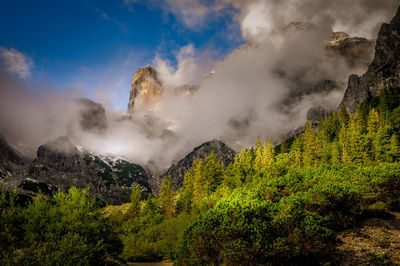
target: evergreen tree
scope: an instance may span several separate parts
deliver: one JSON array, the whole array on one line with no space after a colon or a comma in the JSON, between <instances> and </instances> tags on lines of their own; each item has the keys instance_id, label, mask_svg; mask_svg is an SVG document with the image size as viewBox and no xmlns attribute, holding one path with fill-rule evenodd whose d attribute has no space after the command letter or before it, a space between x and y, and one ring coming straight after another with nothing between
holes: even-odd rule
<instances>
[{"instance_id":1,"label":"evergreen tree","mask_svg":"<svg viewBox=\"0 0 400 266\"><path fill-rule=\"evenodd\" d=\"M302 143L301 138L295 137L295 139L292 145L289 153L289 157L291 158L292 163L291 168L296 170L300 170L302 166Z\"/></svg>"},{"instance_id":2,"label":"evergreen tree","mask_svg":"<svg viewBox=\"0 0 400 266\"><path fill-rule=\"evenodd\" d=\"M316 158L317 149L316 142L316 135L311 121L307 121L305 128L305 131L302 136L303 142L303 146L304 150L303 155L303 162L305 166L314 166Z\"/></svg>"},{"instance_id":3,"label":"evergreen tree","mask_svg":"<svg viewBox=\"0 0 400 266\"><path fill-rule=\"evenodd\" d=\"M340 123L345 125L345 127L350 119L350 117L346 110L346 109L343 105L339 108L339 112L338 115Z\"/></svg>"},{"instance_id":4,"label":"evergreen tree","mask_svg":"<svg viewBox=\"0 0 400 266\"><path fill-rule=\"evenodd\" d=\"M282 154L287 153L286 141L284 137L282 137L281 142L280 149L281 149L280 151Z\"/></svg>"},{"instance_id":5,"label":"evergreen tree","mask_svg":"<svg viewBox=\"0 0 400 266\"><path fill-rule=\"evenodd\" d=\"M173 217L175 211L174 200L174 194L171 182L171 177L166 178L165 176L162 181L158 199L158 204L160 208L164 214L165 219L169 219Z\"/></svg>"},{"instance_id":6,"label":"evergreen tree","mask_svg":"<svg viewBox=\"0 0 400 266\"><path fill-rule=\"evenodd\" d=\"M374 151L375 155L375 162L377 163L381 162L386 161L389 159L390 147L390 137L391 139L390 133L390 129L388 126L382 125L379 129L377 133L376 137L373 142Z\"/></svg>"},{"instance_id":7,"label":"evergreen tree","mask_svg":"<svg viewBox=\"0 0 400 266\"><path fill-rule=\"evenodd\" d=\"M222 162L216 158L214 151L212 151L212 153L204 159L202 169L202 174L201 172L202 178L202 180L205 185L205 189L207 193L211 193L215 191L218 186L222 183L224 170Z\"/></svg>"},{"instance_id":8,"label":"evergreen tree","mask_svg":"<svg viewBox=\"0 0 400 266\"><path fill-rule=\"evenodd\" d=\"M134 188L133 188L130 196L131 202L129 208L127 212L127 216L130 218L133 218L138 216L140 212L141 206L141 189L140 185L138 185Z\"/></svg>"},{"instance_id":9,"label":"evergreen tree","mask_svg":"<svg viewBox=\"0 0 400 266\"><path fill-rule=\"evenodd\" d=\"M205 191L204 184L202 178L202 172L203 162L199 161L196 165L195 170L194 168L193 185L193 203L198 206L204 197L205 195Z\"/></svg>"},{"instance_id":10,"label":"evergreen tree","mask_svg":"<svg viewBox=\"0 0 400 266\"><path fill-rule=\"evenodd\" d=\"M397 161L400 157L400 148L398 140L396 135L395 134L391 136L390 143L390 153L391 161Z\"/></svg>"},{"instance_id":11,"label":"evergreen tree","mask_svg":"<svg viewBox=\"0 0 400 266\"><path fill-rule=\"evenodd\" d=\"M367 157L367 155L365 147L364 132L362 116L360 112L357 112L350 118L348 132L349 141L347 142L348 148L347 150L350 161L357 164L365 164Z\"/></svg>"},{"instance_id":12,"label":"evergreen tree","mask_svg":"<svg viewBox=\"0 0 400 266\"><path fill-rule=\"evenodd\" d=\"M379 129L381 127L380 118L378 112L374 109L372 109L369 114L368 116L367 127L367 132L365 140L365 145L366 153L368 161L374 161L375 159L375 151L373 143L376 140Z\"/></svg>"},{"instance_id":13,"label":"evergreen tree","mask_svg":"<svg viewBox=\"0 0 400 266\"><path fill-rule=\"evenodd\" d=\"M264 144L262 156L262 169L265 171L270 171L273 169L271 169L273 165L274 161L274 150L270 141L269 140L264 143Z\"/></svg>"}]
</instances>

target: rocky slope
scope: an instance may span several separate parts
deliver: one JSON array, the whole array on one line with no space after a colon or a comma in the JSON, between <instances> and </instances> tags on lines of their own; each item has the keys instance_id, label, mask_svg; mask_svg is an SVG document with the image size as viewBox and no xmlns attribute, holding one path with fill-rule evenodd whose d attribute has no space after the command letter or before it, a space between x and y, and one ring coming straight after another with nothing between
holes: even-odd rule
<instances>
[{"instance_id":1,"label":"rocky slope","mask_svg":"<svg viewBox=\"0 0 400 266\"><path fill-rule=\"evenodd\" d=\"M0 133L0 186L2 185L6 187L15 188L20 181L26 176L26 168L29 162L24 158L9 145L4 136Z\"/></svg>"},{"instance_id":2,"label":"rocky slope","mask_svg":"<svg viewBox=\"0 0 400 266\"><path fill-rule=\"evenodd\" d=\"M366 73L360 77L356 75L351 75L348 82L348 86L343 99L341 106L344 106L348 112L353 113L368 96L371 95L375 96L379 94L384 87L391 86L400 86L400 7L393 19L389 24L383 24L380 29L375 49L375 56Z\"/></svg>"},{"instance_id":3,"label":"rocky slope","mask_svg":"<svg viewBox=\"0 0 400 266\"><path fill-rule=\"evenodd\" d=\"M334 32L332 34L331 41L327 45L327 50L332 52L332 56L335 55L339 55L345 58L350 67L367 66L371 63L372 59L375 42L371 40L364 38L356 37L352 37L346 33L342 32Z\"/></svg>"},{"instance_id":4,"label":"rocky slope","mask_svg":"<svg viewBox=\"0 0 400 266\"><path fill-rule=\"evenodd\" d=\"M130 162L122 158L107 156L103 156L92 154L73 145L67 138L63 137L39 147L37 153L37 157L30 163L23 160L7 143L4 138L0 138L0 184L10 189L15 189L22 194L33 195L40 191L45 194L50 194L60 189L65 191L72 186L80 188L90 187L90 193L105 202L113 204L127 203L133 186L140 185L145 196L151 193L151 190L146 172L141 166Z\"/></svg>"},{"instance_id":5,"label":"rocky slope","mask_svg":"<svg viewBox=\"0 0 400 266\"><path fill-rule=\"evenodd\" d=\"M80 115L81 117L79 123L82 129L88 131L95 131L99 132L103 130L107 127L106 111L102 105L91 100L84 98L76 100L80 108Z\"/></svg>"},{"instance_id":6,"label":"rocky slope","mask_svg":"<svg viewBox=\"0 0 400 266\"><path fill-rule=\"evenodd\" d=\"M234 159L236 152L232 149L222 142L217 140L212 140L201 145L193 149L194 150L168 169L162 176L171 176L171 181L174 189L176 190L182 186L183 182L184 176L190 168L195 160L202 160L209 155L214 151L217 159L222 161L225 167L229 165Z\"/></svg>"}]
</instances>

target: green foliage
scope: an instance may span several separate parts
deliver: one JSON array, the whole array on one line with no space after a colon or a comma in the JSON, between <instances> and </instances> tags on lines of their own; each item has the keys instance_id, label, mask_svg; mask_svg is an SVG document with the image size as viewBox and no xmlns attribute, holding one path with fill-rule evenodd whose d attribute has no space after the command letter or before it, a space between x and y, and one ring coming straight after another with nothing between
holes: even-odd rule
<instances>
[{"instance_id":1,"label":"green foliage","mask_svg":"<svg viewBox=\"0 0 400 266\"><path fill-rule=\"evenodd\" d=\"M250 192L244 194L238 192L221 200L217 205L202 216L185 231L185 235L177 256L177 265L198 265L202 264L213 265L248 265L263 264L269 262L283 262L294 256L307 255L333 243L335 239L333 231L326 228L326 221L319 216L301 209L296 200L277 203L263 200ZM294 226L297 230L288 234Z\"/></svg>"},{"instance_id":2,"label":"green foliage","mask_svg":"<svg viewBox=\"0 0 400 266\"><path fill-rule=\"evenodd\" d=\"M164 215L165 218L168 219L172 218L175 212L175 206L174 193L171 182L171 178L169 177L168 179L164 178L163 179L162 181L158 199L158 203L159 207Z\"/></svg>"},{"instance_id":3,"label":"green foliage","mask_svg":"<svg viewBox=\"0 0 400 266\"><path fill-rule=\"evenodd\" d=\"M137 185L132 191L130 196L131 202L127 211L127 214L126 214L129 218L133 218L138 216L140 214L141 208L141 189L140 185Z\"/></svg>"},{"instance_id":4,"label":"green foliage","mask_svg":"<svg viewBox=\"0 0 400 266\"><path fill-rule=\"evenodd\" d=\"M102 217L96 207L95 200L89 198L88 190L79 190L75 188L71 188L68 193L59 192L54 195L51 201L40 195L33 198L33 202L25 208L13 206L13 197L9 201L9 208L2 215L2 225L7 232L8 246L5 250L8 254L2 254L1 261L5 264L42 265L99 265L107 263L107 256L119 254L122 244L118 238L107 225L107 221ZM18 232L7 231L12 226L16 228ZM3 219L9 217L12 211L12 221ZM1 199L3 205L4 192Z\"/></svg>"}]
</instances>

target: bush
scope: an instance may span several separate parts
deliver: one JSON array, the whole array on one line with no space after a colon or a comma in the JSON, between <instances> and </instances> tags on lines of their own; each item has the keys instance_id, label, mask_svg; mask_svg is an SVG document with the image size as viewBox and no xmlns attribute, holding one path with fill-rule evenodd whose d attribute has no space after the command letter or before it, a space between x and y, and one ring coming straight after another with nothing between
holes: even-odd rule
<instances>
[{"instance_id":1,"label":"bush","mask_svg":"<svg viewBox=\"0 0 400 266\"><path fill-rule=\"evenodd\" d=\"M96 206L94 199L90 199L88 189L82 190L71 188L68 193L57 192L50 201L41 195L35 197L32 202L25 208L19 208L18 210L21 214L21 218L17 224L21 228L22 238L13 232L8 232L7 236L12 239L17 238L17 243L13 244L16 248L11 256L3 259L3 264L40 265L103 265L108 263L109 256L113 256L119 253L122 248L122 243L113 231L108 227L105 219L101 217L100 213ZM20 217L15 214L14 217Z\"/></svg>"},{"instance_id":2,"label":"bush","mask_svg":"<svg viewBox=\"0 0 400 266\"><path fill-rule=\"evenodd\" d=\"M253 193L241 193L237 192L232 195L223 199L212 209L195 221L185 232L183 240L178 252L176 264L181 265L204 265L208 264L243 265L262 264L289 261L297 257L318 253L335 243L334 232L328 229L326 219L303 209L297 199L290 199L277 203L261 200Z\"/></svg>"}]
</instances>

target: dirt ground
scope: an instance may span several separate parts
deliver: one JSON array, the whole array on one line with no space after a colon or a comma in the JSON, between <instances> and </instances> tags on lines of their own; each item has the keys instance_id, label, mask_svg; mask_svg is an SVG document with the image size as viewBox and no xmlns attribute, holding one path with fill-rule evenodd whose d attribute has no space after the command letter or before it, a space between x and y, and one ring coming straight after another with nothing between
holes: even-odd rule
<instances>
[{"instance_id":1,"label":"dirt ground","mask_svg":"<svg viewBox=\"0 0 400 266\"><path fill-rule=\"evenodd\" d=\"M338 247L331 262L325 265L400 265L400 212L390 212L387 218L371 218L364 221L359 228L347 230L339 234L339 237L342 242Z\"/></svg>"}]
</instances>

